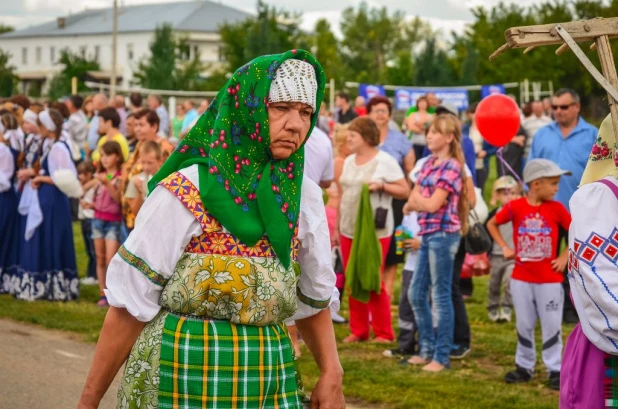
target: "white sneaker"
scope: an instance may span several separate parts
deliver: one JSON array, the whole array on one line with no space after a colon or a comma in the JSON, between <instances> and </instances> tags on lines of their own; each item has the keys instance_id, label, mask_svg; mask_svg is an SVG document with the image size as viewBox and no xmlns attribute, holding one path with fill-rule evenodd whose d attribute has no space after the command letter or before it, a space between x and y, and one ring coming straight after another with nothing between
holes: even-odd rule
<instances>
[{"instance_id":1,"label":"white sneaker","mask_svg":"<svg viewBox=\"0 0 618 409\"><path fill-rule=\"evenodd\" d=\"M511 308L507 307L503 307L500 312L500 320L506 321L507 322L511 322L512 316L512 312Z\"/></svg>"},{"instance_id":2,"label":"white sneaker","mask_svg":"<svg viewBox=\"0 0 618 409\"><path fill-rule=\"evenodd\" d=\"M501 317L501 316L498 310L491 310L490 312L489 310L488 316L489 320L493 322L498 322L498 321Z\"/></svg>"},{"instance_id":3,"label":"white sneaker","mask_svg":"<svg viewBox=\"0 0 618 409\"><path fill-rule=\"evenodd\" d=\"M92 277L85 277L81 279L80 282L83 285L98 285L98 280Z\"/></svg>"},{"instance_id":4,"label":"white sneaker","mask_svg":"<svg viewBox=\"0 0 618 409\"><path fill-rule=\"evenodd\" d=\"M341 316L335 311L334 312L331 308L330 314L331 312L331 318L333 322L339 324L343 324L348 322L347 319Z\"/></svg>"}]
</instances>

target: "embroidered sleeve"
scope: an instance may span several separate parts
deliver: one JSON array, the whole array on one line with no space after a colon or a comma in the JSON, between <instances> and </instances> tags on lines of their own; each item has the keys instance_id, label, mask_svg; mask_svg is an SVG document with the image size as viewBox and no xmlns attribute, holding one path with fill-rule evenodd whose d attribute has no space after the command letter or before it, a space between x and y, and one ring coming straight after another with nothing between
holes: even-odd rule
<instances>
[{"instance_id":1,"label":"embroidered sleeve","mask_svg":"<svg viewBox=\"0 0 618 409\"><path fill-rule=\"evenodd\" d=\"M148 280L157 285L164 287L168 280L160 274L155 271L141 258L135 255L128 250L123 244L118 251L118 255L127 263L132 266L145 276Z\"/></svg>"}]
</instances>

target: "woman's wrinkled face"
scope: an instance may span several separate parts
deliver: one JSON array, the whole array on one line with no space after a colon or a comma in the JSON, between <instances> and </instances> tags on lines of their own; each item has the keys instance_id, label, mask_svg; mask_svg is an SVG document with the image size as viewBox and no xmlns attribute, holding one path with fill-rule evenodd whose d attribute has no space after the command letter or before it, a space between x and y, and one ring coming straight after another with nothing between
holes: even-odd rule
<instances>
[{"instance_id":1,"label":"woman's wrinkled face","mask_svg":"<svg viewBox=\"0 0 618 409\"><path fill-rule=\"evenodd\" d=\"M388 104L380 103L375 105L371 108L371 112L369 113L369 117L375 122L379 129L389 125L390 118L390 114Z\"/></svg>"},{"instance_id":2,"label":"woman's wrinkled face","mask_svg":"<svg viewBox=\"0 0 618 409\"><path fill-rule=\"evenodd\" d=\"M273 158L277 160L287 159L289 157L300 148L306 138L311 126L311 118L314 110L307 104L291 102L277 102L269 104L268 111L270 134L270 148Z\"/></svg>"}]
</instances>

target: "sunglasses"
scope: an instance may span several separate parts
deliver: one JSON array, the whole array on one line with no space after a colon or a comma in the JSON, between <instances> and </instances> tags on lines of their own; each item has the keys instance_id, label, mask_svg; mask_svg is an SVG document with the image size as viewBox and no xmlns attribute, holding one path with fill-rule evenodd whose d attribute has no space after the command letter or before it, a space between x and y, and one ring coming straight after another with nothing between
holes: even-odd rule
<instances>
[{"instance_id":1,"label":"sunglasses","mask_svg":"<svg viewBox=\"0 0 618 409\"><path fill-rule=\"evenodd\" d=\"M576 104L574 103L570 103L572 104L562 105L551 105L552 110L556 111L559 110L559 109L564 111L568 109L572 106Z\"/></svg>"}]
</instances>

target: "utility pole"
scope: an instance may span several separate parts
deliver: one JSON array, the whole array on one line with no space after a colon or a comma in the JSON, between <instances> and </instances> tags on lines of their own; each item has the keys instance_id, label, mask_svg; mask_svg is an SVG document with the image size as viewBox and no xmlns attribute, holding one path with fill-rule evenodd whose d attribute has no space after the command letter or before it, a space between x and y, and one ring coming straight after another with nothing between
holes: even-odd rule
<instances>
[{"instance_id":1,"label":"utility pole","mask_svg":"<svg viewBox=\"0 0 618 409\"><path fill-rule=\"evenodd\" d=\"M117 73L116 74L117 57L117 0L113 0L113 17L112 40L112 63L110 83L110 97L113 98L116 92L116 81Z\"/></svg>"}]
</instances>

